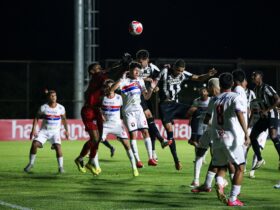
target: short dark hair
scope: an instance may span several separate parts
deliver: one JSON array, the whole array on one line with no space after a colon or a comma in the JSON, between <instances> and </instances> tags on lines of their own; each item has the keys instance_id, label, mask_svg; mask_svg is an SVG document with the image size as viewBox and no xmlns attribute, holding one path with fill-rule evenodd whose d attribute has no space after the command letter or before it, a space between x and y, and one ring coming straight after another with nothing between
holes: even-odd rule
<instances>
[{"instance_id":1,"label":"short dark hair","mask_svg":"<svg viewBox=\"0 0 280 210\"><path fill-rule=\"evenodd\" d=\"M93 63L88 66L88 73L90 73L90 70L94 68L94 66L99 65L101 65L97 62L95 62Z\"/></svg>"},{"instance_id":2,"label":"short dark hair","mask_svg":"<svg viewBox=\"0 0 280 210\"><path fill-rule=\"evenodd\" d=\"M230 89L232 87L233 81L233 77L231 73L225 72L227 73L222 73L219 77L220 88L221 87L223 89Z\"/></svg>"},{"instance_id":3,"label":"short dark hair","mask_svg":"<svg viewBox=\"0 0 280 210\"><path fill-rule=\"evenodd\" d=\"M51 94L55 93L56 95L56 91L55 90L51 90L45 89L45 93L48 98Z\"/></svg>"},{"instance_id":4,"label":"short dark hair","mask_svg":"<svg viewBox=\"0 0 280 210\"><path fill-rule=\"evenodd\" d=\"M244 71L241 69L237 69L232 72L233 80L235 82L240 82L240 83L244 81L246 79L246 75Z\"/></svg>"},{"instance_id":5,"label":"short dark hair","mask_svg":"<svg viewBox=\"0 0 280 210\"><path fill-rule=\"evenodd\" d=\"M131 62L129 66L129 70L133 70L133 69L137 68L141 69L142 68L140 63L136 62Z\"/></svg>"},{"instance_id":6,"label":"short dark hair","mask_svg":"<svg viewBox=\"0 0 280 210\"><path fill-rule=\"evenodd\" d=\"M110 79L106 79L108 80L105 80L104 85L105 87L109 85L107 84L114 83L114 80Z\"/></svg>"},{"instance_id":7,"label":"short dark hair","mask_svg":"<svg viewBox=\"0 0 280 210\"><path fill-rule=\"evenodd\" d=\"M261 75L259 76L263 77L263 72L258 70L256 71L255 71L251 74L254 75Z\"/></svg>"},{"instance_id":8,"label":"short dark hair","mask_svg":"<svg viewBox=\"0 0 280 210\"><path fill-rule=\"evenodd\" d=\"M147 50L143 49L139 50L136 54L136 59L143 59L144 60L149 58L149 52Z\"/></svg>"},{"instance_id":9,"label":"short dark hair","mask_svg":"<svg viewBox=\"0 0 280 210\"><path fill-rule=\"evenodd\" d=\"M186 65L184 60L182 59L177 59L174 64L175 69L176 68L181 68L179 67L184 68L185 68Z\"/></svg>"}]
</instances>

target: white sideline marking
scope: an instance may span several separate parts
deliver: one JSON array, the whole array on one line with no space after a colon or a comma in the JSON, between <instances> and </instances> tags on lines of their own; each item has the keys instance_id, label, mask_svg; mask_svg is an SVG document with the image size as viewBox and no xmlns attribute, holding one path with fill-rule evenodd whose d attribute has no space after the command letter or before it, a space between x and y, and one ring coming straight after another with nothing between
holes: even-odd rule
<instances>
[{"instance_id":1,"label":"white sideline marking","mask_svg":"<svg viewBox=\"0 0 280 210\"><path fill-rule=\"evenodd\" d=\"M0 200L0 205L10 207L15 209L24 210L32 210L32 209L20 206L8 203L5 202Z\"/></svg>"}]
</instances>

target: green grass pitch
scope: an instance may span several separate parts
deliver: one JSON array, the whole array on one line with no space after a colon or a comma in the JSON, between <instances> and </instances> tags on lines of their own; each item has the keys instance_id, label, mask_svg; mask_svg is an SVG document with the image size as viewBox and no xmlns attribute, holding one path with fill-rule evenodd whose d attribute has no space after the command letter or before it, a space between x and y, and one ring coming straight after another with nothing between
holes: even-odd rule
<instances>
[{"instance_id":1,"label":"green grass pitch","mask_svg":"<svg viewBox=\"0 0 280 210\"><path fill-rule=\"evenodd\" d=\"M46 143L43 149L38 150L36 162L31 174L24 173L23 169L28 161L28 155L31 142L0 142L0 155L1 159L0 170L0 209L24 208L40 210L47 209L58 210L63 209L67 210L72 209L82 210L87 209L204 209L230 209L216 199L215 192L196 194L191 193L189 185L193 177L194 148L185 141L177 141L177 150L183 166L183 171L176 172L169 148L162 149L157 141L158 166L154 167L147 166L147 154L142 140L138 142L140 156L146 166L139 170L141 176L133 178L129 161L121 144L116 141L110 141L116 148L115 156L111 159L110 152L104 145L100 145L99 155L102 172L99 176L93 176L88 172L84 174L79 173L73 161L80 151L84 141L63 141L64 164L66 173L61 175L57 174L57 164L54 151L50 150L50 144ZM273 189L273 185L280 179L280 171L278 171L278 156L272 144L269 140L263 153L266 163L264 167L256 171L256 179L249 179L246 173L241 191L240 199L247 205L241 209L280 209L280 190ZM203 165L200 182L203 182L208 165ZM252 151L249 153L249 165L251 165ZM18 206L8 207L6 203ZM225 193L229 193L230 187L228 186ZM208 153L207 161L209 164L210 158Z\"/></svg>"}]
</instances>

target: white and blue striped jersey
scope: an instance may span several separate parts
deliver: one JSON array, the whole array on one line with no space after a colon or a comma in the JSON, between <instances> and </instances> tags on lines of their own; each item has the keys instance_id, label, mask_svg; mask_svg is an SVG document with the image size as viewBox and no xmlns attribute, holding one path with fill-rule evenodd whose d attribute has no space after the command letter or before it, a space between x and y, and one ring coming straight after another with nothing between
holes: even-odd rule
<instances>
[{"instance_id":1,"label":"white and blue striped jersey","mask_svg":"<svg viewBox=\"0 0 280 210\"><path fill-rule=\"evenodd\" d=\"M123 98L123 110L124 112L129 111L137 111L140 109L142 109L141 102L141 96L142 92L146 90L145 83L144 85L144 81L142 78L134 79L129 78L125 78L120 80L120 86L121 94Z\"/></svg>"},{"instance_id":2,"label":"white and blue striped jersey","mask_svg":"<svg viewBox=\"0 0 280 210\"><path fill-rule=\"evenodd\" d=\"M115 94L113 98L109 98L106 96L104 96L102 103L101 109L104 116L107 122L108 121L113 121L120 122L121 120L120 115L120 111L121 107L123 104L122 98L119 94Z\"/></svg>"},{"instance_id":3,"label":"white and blue striped jersey","mask_svg":"<svg viewBox=\"0 0 280 210\"><path fill-rule=\"evenodd\" d=\"M51 107L47 104L42 105L39 110L38 113L40 116L43 116L43 119L41 129L45 129L50 130L59 131L61 127L61 116L65 114L65 109L63 105L57 103L56 107L53 108Z\"/></svg>"}]
</instances>

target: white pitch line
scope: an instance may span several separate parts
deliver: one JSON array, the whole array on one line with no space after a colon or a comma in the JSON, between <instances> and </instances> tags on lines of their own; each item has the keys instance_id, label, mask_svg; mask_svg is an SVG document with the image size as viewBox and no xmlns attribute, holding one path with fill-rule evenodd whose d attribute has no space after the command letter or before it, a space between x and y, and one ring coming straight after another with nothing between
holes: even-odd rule
<instances>
[{"instance_id":1,"label":"white pitch line","mask_svg":"<svg viewBox=\"0 0 280 210\"><path fill-rule=\"evenodd\" d=\"M24 207L17 205L11 204L0 200L0 205L13 208L15 209L24 210L32 210L32 209Z\"/></svg>"}]
</instances>

